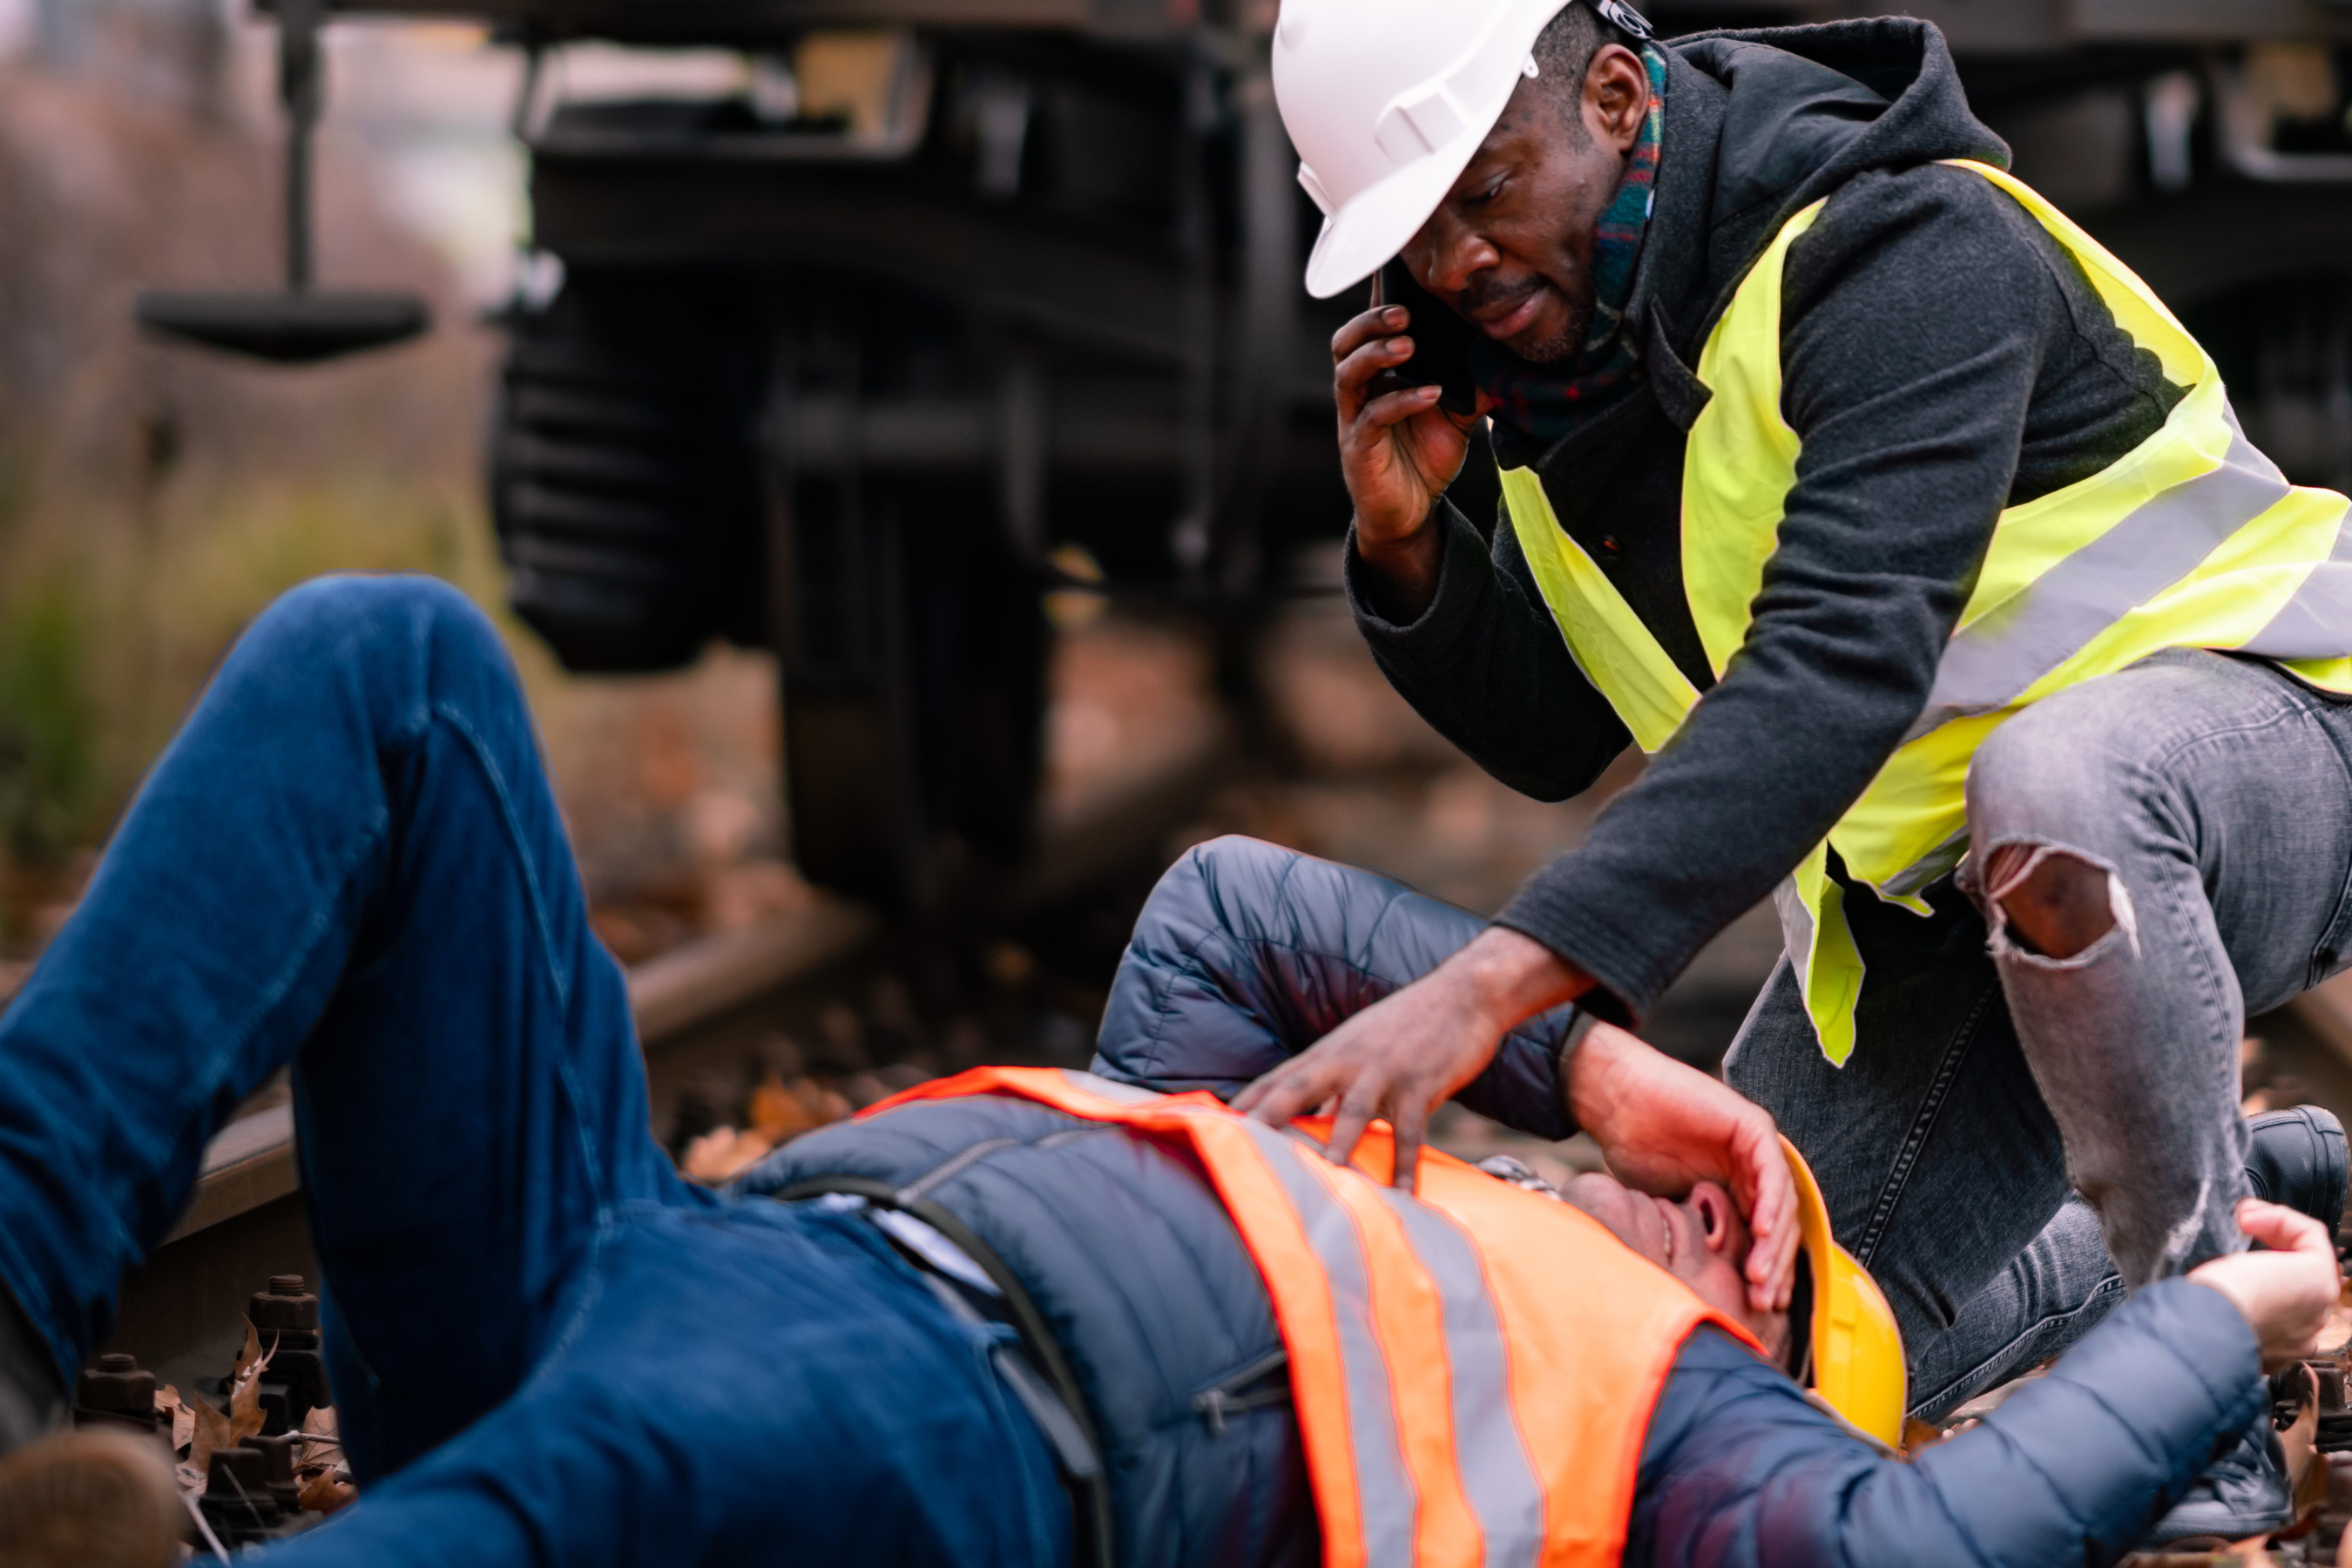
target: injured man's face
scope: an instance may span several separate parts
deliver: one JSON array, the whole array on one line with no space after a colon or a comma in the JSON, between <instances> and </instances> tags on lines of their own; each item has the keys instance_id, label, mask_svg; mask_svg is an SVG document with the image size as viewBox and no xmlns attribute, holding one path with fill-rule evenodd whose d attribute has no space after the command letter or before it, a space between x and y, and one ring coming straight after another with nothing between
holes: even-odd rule
<instances>
[{"instance_id":1,"label":"injured man's face","mask_svg":"<svg viewBox=\"0 0 2352 1568\"><path fill-rule=\"evenodd\" d=\"M1636 1192L1605 1173L1589 1173L1571 1179L1560 1190L1561 1197L1601 1224L1630 1248L1684 1281L1698 1297L1754 1333L1778 1365L1789 1363L1790 1320L1787 1312L1759 1313L1749 1306L1743 1269L1751 1237L1746 1220L1724 1187L1703 1180L1678 1203Z\"/></svg>"}]
</instances>

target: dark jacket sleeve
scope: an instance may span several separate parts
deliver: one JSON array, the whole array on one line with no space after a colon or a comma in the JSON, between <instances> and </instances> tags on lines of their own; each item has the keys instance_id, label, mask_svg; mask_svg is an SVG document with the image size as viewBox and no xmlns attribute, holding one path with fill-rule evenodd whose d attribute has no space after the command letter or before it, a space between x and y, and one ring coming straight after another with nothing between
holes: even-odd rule
<instances>
[{"instance_id":1,"label":"dark jacket sleeve","mask_svg":"<svg viewBox=\"0 0 2352 1568\"><path fill-rule=\"evenodd\" d=\"M2264 1389L2249 1326L2220 1293L2181 1279L2143 1289L2042 1378L2018 1391L1980 1425L1906 1463L1881 1456L1805 1401L1793 1384L1725 1335L1704 1330L1685 1347L1650 1424L1623 1562L1631 1568L1898 1568L1906 1564L2007 1568L2110 1563L2129 1551L2157 1517L2256 1415Z\"/></svg>"},{"instance_id":2,"label":"dark jacket sleeve","mask_svg":"<svg viewBox=\"0 0 2352 1568\"><path fill-rule=\"evenodd\" d=\"M1497 527L1491 547L1450 502L1441 502L1446 536L1436 595L1423 615L1409 624L1389 621L1350 535L1345 555L1348 594L1360 628L1384 675L1430 724L1501 782L1536 799L1563 800L1588 788L1631 742L1631 733L1575 664L1535 584L1511 528Z\"/></svg>"},{"instance_id":3,"label":"dark jacket sleeve","mask_svg":"<svg viewBox=\"0 0 2352 1568\"><path fill-rule=\"evenodd\" d=\"M1628 1016L1638 1019L1699 947L1787 876L1867 785L1919 712L2011 485L2047 334L2066 331L2059 258L2020 209L1977 175L1935 165L1892 176L1869 175L1841 190L1792 251L1784 287L1782 410L1802 440L1797 475L1745 643L1673 740L1598 819L1587 843L1535 874L1497 920L1542 942L1591 973Z\"/></svg>"},{"instance_id":4,"label":"dark jacket sleeve","mask_svg":"<svg viewBox=\"0 0 2352 1568\"><path fill-rule=\"evenodd\" d=\"M1434 967L1485 927L1481 918L1370 873L1249 838L1230 836L1194 847L1164 874L1145 905L1113 983L1092 1068L1097 1074L1166 1092L1204 1088L1227 1099L1349 1017ZM1563 1007L1528 1021L1506 1037L1493 1062L1455 1098L1470 1110L1517 1130L1554 1141L1572 1134L1558 1083L1558 1053L1576 1015Z\"/></svg>"}]
</instances>

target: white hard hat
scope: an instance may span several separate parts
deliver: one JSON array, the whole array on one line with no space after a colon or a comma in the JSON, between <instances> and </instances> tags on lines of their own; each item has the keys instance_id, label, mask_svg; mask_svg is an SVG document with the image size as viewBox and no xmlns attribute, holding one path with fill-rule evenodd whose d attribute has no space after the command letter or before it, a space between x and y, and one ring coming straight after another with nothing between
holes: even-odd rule
<instances>
[{"instance_id":1,"label":"white hard hat","mask_svg":"<svg viewBox=\"0 0 2352 1568\"><path fill-rule=\"evenodd\" d=\"M1570 0L1283 0L1273 46L1272 78L1279 111L1301 162L1297 178L1326 216L1305 274L1309 294L1327 299L1365 278L1392 258L1427 220L1497 120L1518 79L1535 71L1530 51L1538 34ZM1640 38L1648 37L1647 24L1620 0L1591 0L1598 14Z\"/></svg>"}]
</instances>

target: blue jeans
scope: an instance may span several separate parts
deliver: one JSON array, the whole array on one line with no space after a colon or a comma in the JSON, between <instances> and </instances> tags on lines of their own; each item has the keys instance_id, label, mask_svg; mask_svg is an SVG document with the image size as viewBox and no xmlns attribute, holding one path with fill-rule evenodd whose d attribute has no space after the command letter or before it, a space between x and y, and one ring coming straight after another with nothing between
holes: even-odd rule
<instances>
[{"instance_id":1,"label":"blue jeans","mask_svg":"<svg viewBox=\"0 0 2352 1568\"><path fill-rule=\"evenodd\" d=\"M1820 1177L1837 1232L1888 1292L1912 1363L1914 1407L1930 1415L2067 1346L2133 1289L2243 1246L2231 1210L2247 1191L2238 1072L2244 1022L2345 966L2352 939L2352 703L2310 689L2265 664L2208 652L2176 649L2047 699L2005 724L1976 755L1969 784L1972 868L2011 843L2071 856L2107 873L2114 929L2078 954L2058 960L2032 952L1979 914L1987 890L1970 885L1935 891L1943 918L1927 921L1864 897L1848 899L1867 964L1855 1051L1842 1069L1822 1058L1784 960L1736 1041L1725 1069L1733 1084L1772 1110Z\"/></svg>"},{"instance_id":2,"label":"blue jeans","mask_svg":"<svg viewBox=\"0 0 2352 1568\"><path fill-rule=\"evenodd\" d=\"M0 1022L0 1278L69 1373L107 1330L120 1273L162 1239L188 1195L204 1144L238 1100L291 1063L305 1194L322 1274L326 1355L362 1503L271 1557L294 1563L1061 1563L1068 1555L1068 1510L1045 1446L990 1370L982 1331L958 1322L864 1222L756 1200L729 1203L681 1182L652 1139L643 1071L620 970L591 934L576 872L509 663L487 621L451 589L425 579L320 580L281 599L243 637L131 805L80 907Z\"/></svg>"}]
</instances>

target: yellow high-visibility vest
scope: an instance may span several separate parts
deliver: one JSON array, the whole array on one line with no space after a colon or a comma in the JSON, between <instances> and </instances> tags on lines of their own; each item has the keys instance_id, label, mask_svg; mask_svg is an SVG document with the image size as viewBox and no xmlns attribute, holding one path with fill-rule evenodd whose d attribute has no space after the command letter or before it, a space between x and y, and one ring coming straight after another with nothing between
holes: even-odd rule
<instances>
[{"instance_id":1,"label":"yellow high-visibility vest","mask_svg":"<svg viewBox=\"0 0 2352 1568\"><path fill-rule=\"evenodd\" d=\"M2045 199L2004 172L1973 161L1948 160L1990 180L2024 206L2078 261L2121 328L2188 392L2158 431L2101 472L1999 514L1977 584L1940 658L1926 707L1868 788L1777 891L1786 946L1825 1057L1841 1066L1851 1054L1864 971L1826 857L1833 847L1850 879L1924 916L1919 891L1958 865L1968 849L1964 784L1974 751L2007 718L2042 698L2168 647L2230 649L2267 658L2328 690L2352 693L2352 502L2333 491L2292 486L2241 431L2212 360L2143 282ZM1688 433L1681 500L1684 585L1700 641L1717 680L1745 638L1796 472L1801 439L1781 416L1780 330L1785 256L1825 205L1818 201L1792 216L1749 270L1705 345L1696 374L1713 394ZM1500 475L1513 530L1573 658L1648 753L1656 752L1702 698L1594 562L1560 527L1536 473L1522 467Z\"/></svg>"}]
</instances>

